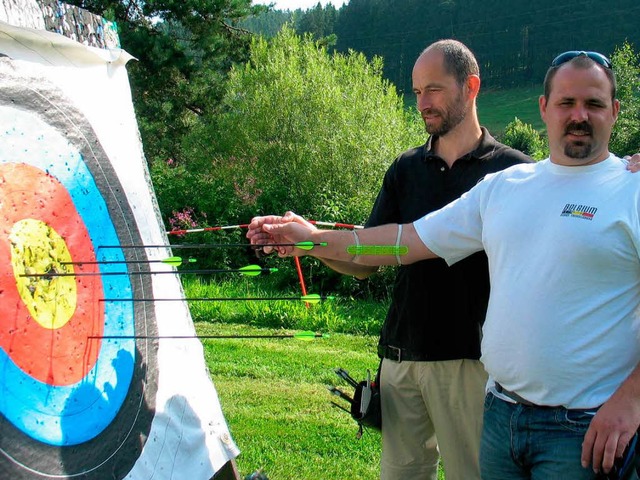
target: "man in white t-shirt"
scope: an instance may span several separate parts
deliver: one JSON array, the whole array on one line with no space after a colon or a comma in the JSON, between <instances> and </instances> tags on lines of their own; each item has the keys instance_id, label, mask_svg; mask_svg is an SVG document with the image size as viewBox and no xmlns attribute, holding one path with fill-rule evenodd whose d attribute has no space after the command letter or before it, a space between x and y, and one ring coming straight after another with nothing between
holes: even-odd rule
<instances>
[{"instance_id":1,"label":"man in white t-shirt","mask_svg":"<svg viewBox=\"0 0 640 480\"><path fill-rule=\"evenodd\" d=\"M409 263L438 256L452 264L484 248L490 261L491 293L482 342L482 360L489 375L480 458L483 479L593 479L595 472L609 472L640 426L640 318L636 311L640 304L640 181L627 171L623 162L608 152L608 142L620 108L610 60L595 52L575 52L558 55L547 74L540 109L549 136L550 158L538 163L515 166L488 176L460 199L412 224L384 226L353 232L311 230L298 223L269 224L255 219L247 235L255 243L310 240L329 244L308 252L279 246L279 255L316 255L370 265ZM372 254L371 245L387 245L385 255L378 249Z\"/></svg>"}]
</instances>

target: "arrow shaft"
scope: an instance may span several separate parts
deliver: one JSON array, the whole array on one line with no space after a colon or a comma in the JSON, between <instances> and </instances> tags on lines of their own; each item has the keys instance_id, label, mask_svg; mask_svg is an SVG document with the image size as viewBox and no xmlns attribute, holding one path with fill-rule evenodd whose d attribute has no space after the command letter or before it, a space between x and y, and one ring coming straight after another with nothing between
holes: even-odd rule
<instances>
[{"instance_id":1,"label":"arrow shaft","mask_svg":"<svg viewBox=\"0 0 640 480\"><path fill-rule=\"evenodd\" d=\"M238 225L218 226L212 227L208 227L192 229L178 230L174 230L166 232L167 234L178 235L211 231L215 231L235 229L247 228L249 224L240 224Z\"/></svg>"},{"instance_id":2,"label":"arrow shaft","mask_svg":"<svg viewBox=\"0 0 640 480\"><path fill-rule=\"evenodd\" d=\"M355 381L348 373L348 372L341 368L339 368L335 370L336 374L339 376L352 386L354 387L354 388L358 386L358 382Z\"/></svg>"},{"instance_id":3,"label":"arrow shaft","mask_svg":"<svg viewBox=\"0 0 640 480\"><path fill-rule=\"evenodd\" d=\"M294 257L294 261L296 268L299 280L301 287L302 295L305 296L307 295L307 292L303 274L299 257L295 256L297 257ZM309 308L309 303L305 303L306 307Z\"/></svg>"},{"instance_id":4,"label":"arrow shaft","mask_svg":"<svg viewBox=\"0 0 640 480\"><path fill-rule=\"evenodd\" d=\"M329 388L329 390L332 394L336 395L350 403L353 403L353 399L343 392L335 387L333 387Z\"/></svg>"},{"instance_id":5,"label":"arrow shaft","mask_svg":"<svg viewBox=\"0 0 640 480\"><path fill-rule=\"evenodd\" d=\"M134 249L157 248L167 248L194 249L217 248L248 247L252 247L253 245L246 243L215 244L209 243L204 244L160 244L138 245L103 245L98 247L98 249L110 249L114 248L125 249Z\"/></svg>"},{"instance_id":6,"label":"arrow shaft","mask_svg":"<svg viewBox=\"0 0 640 480\"><path fill-rule=\"evenodd\" d=\"M104 245L98 246L98 249L134 249L157 248L191 249L222 248L249 247L249 248L258 249L265 247L300 247L300 244L294 243L278 243L257 245L246 243L238 243L216 244L209 243L205 244L163 244L151 245ZM310 247L317 246L325 246L325 243L313 243L302 242L306 246Z\"/></svg>"},{"instance_id":7,"label":"arrow shaft","mask_svg":"<svg viewBox=\"0 0 640 480\"><path fill-rule=\"evenodd\" d=\"M167 263L167 260L137 260L135 261L91 261L83 262L85 261L64 262L60 262L60 265L97 265L120 264L140 264L163 263Z\"/></svg>"},{"instance_id":8,"label":"arrow shaft","mask_svg":"<svg viewBox=\"0 0 640 480\"><path fill-rule=\"evenodd\" d=\"M330 403L334 406L350 414L351 414L351 411L349 409L345 408L344 407L340 405L335 402L331 401Z\"/></svg>"},{"instance_id":9,"label":"arrow shaft","mask_svg":"<svg viewBox=\"0 0 640 480\"><path fill-rule=\"evenodd\" d=\"M297 297L256 297L236 298L220 297L216 298L208 297L188 297L186 298L107 298L101 299L98 301L107 302L158 302L181 301L198 301L202 302L221 301L301 301L307 301L328 300L332 297L317 297L313 298Z\"/></svg>"},{"instance_id":10,"label":"arrow shaft","mask_svg":"<svg viewBox=\"0 0 640 480\"><path fill-rule=\"evenodd\" d=\"M132 272L98 272L60 273L25 274L19 275L22 277L42 277L46 278L53 277L73 277L96 276L132 275L144 275L167 274L179 275L192 274L206 274L229 273L267 273L272 270L268 268L256 270L228 269L209 269L176 271L156 271L142 272L138 271Z\"/></svg>"},{"instance_id":11,"label":"arrow shaft","mask_svg":"<svg viewBox=\"0 0 640 480\"><path fill-rule=\"evenodd\" d=\"M314 225L320 226L324 226L338 228L359 229L363 229L364 227L365 226L344 223L334 222L326 222L322 221L308 220L308 222Z\"/></svg>"},{"instance_id":12,"label":"arrow shaft","mask_svg":"<svg viewBox=\"0 0 640 480\"><path fill-rule=\"evenodd\" d=\"M90 336L87 338L92 339L256 339L285 338L322 338L324 334L315 334L302 337L297 336L294 334L285 334L279 335L274 335L173 335L163 336L141 335L128 335Z\"/></svg>"},{"instance_id":13,"label":"arrow shaft","mask_svg":"<svg viewBox=\"0 0 640 480\"><path fill-rule=\"evenodd\" d=\"M236 225L218 226L210 227L206 227L190 229L184 229L167 231L166 233L170 235L180 235L213 231L227 230L248 228L249 224L240 224ZM338 228L361 229L365 226L352 224L336 222L330 222L311 220L307 220L312 224L320 226L324 226Z\"/></svg>"}]
</instances>

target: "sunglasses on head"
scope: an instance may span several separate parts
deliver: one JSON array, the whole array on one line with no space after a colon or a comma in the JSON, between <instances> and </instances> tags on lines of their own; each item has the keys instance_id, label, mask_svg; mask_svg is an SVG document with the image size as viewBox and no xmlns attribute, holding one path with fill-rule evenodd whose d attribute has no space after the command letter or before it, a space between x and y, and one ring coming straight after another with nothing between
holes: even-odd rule
<instances>
[{"instance_id":1,"label":"sunglasses on head","mask_svg":"<svg viewBox=\"0 0 640 480\"><path fill-rule=\"evenodd\" d=\"M612 65L611 61L605 56L597 52L589 51L567 51L557 56L551 63L551 67L557 67L579 56L585 56L589 58L600 65L606 68L611 69Z\"/></svg>"}]
</instances>

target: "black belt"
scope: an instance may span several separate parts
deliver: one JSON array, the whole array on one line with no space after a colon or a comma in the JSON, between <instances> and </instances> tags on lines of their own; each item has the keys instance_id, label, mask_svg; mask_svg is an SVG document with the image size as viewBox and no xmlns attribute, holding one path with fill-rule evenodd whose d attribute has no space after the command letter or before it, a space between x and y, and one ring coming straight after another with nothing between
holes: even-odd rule
<instances>
[{"instance_id":1,"label":"black belt","mask_svg":"<svg viewBox=\"0 0 640 480\"><path fill-rule=\"evenodd\" d=\"M505 389L497 382L495 382L495 388L497 392L502 394L506 396L517 403L527 406L539 407L539 405L533 403L527 400L520 396L516 393Z\"/></svg>"},{"instance_id":2,"label":"black belt","mask_svg":"<svg viewBox=\"0 0 640 480\"><path fill-rule=\"evenodd\" d=\"M508 390L504 389L504 387L497 382L495 382L495 390L499 393L506 396L515 402L522 405L531 407L535 407L544 409L565 408L558 405L539 405L531 402L525 399L516 393ZM587 411L591 411L596 412L600 407L590 408L567 409L565 410ZM638 431L640 432L640 428Z\"/></svg>"},{"instance_id":3,"label":"black belt","mask_svg":"<svg viewBox=\"0 0 640 480\"><path fill-rule=\"evenodd\" d=\"M429 355L419 352L417 352L388 345L378 345L377 350L379 357L398 362L405 361L430 361Z\"/></svg>"}]
</instances>

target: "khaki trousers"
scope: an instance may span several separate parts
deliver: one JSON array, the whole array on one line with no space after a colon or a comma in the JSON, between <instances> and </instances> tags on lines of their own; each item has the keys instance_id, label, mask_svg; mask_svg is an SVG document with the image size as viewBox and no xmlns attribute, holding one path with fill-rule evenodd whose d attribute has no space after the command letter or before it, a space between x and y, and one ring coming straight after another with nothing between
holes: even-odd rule
<instances>
[{"instance_id":1,"label":"khaki trousers","mask_svg":"<svg viewBox=\"0 0 640 480\"><path fill-rule=\"evenodd\" d=\"M447 480L480 480L479 453L485 391L487 375L480 361L466 359L431 362L396 362L386 359L382 363L381 381L382 439L381 480L436 480L438 459L441 455Z\"/></svg>"}]
</instances>

